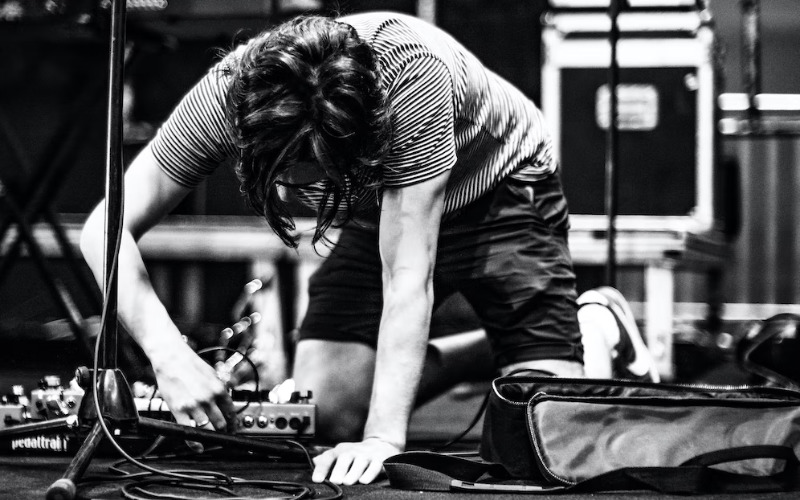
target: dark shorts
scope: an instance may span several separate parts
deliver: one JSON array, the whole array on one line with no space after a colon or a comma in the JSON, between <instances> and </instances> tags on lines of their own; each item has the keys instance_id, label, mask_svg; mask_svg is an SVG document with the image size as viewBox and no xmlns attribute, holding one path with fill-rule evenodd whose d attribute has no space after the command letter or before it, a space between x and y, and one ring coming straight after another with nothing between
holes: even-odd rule
<instances>
[{"instance_id":1,"label":"dark shorts","mask_svg":"<svg viewBox=\"0 0 800 500\"><path fill-rule=\"evenodd\" d=\"M493 349L497 366L538 359L558 359L582 362L583 353L577 319L575 279L567 243L568 211L558 174L536 182L527 182L509 178L492 191L458 213L445 219L440 234L434 280L435 311L450 295L459 292L470 305L487 334ZM300 338L363 342L375 347L382 306L381 264L378 252L378 236L375 230L352 225L343 229L334 250L312 277L309 284L309 306L300 330Z\"/></svg>"}]
</instances>

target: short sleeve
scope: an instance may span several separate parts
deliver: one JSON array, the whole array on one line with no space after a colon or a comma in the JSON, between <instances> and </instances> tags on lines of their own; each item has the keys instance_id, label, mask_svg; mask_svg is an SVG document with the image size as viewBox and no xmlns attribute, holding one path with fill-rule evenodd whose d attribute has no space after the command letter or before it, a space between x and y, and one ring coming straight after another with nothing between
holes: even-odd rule
<instances>
[{"instance_id":1,"label":"short sleeve","mask_svg":"<svg viewBox=\"0 0 800 500\"><path fill-rule=\"evenodd\" d=\"M208 72L183 98L160 128L150 145L152 152L162 168L173 180L187 187L195 187L222 162L237 155L233 140L227 129L224 108L229 79L225 70L228 60L222 60L211 68Z\"/></svg>"},{"instance_id":2,"label":"short sleeve","mask_svg":"<svg viewBox=\"0 0 800 500\"><path fill-rule=\"evenodd\" d=\"M391 83L388 89L388 96L393 116L393 132L392 145L384 163L384 186L389 187L399 187L415 184L434 177L453 167L456 161L456 150L454 132L454 106L452 78L445 64L439 58L426 54L412 55L395 75L389 74Z\"/></svg>"}]
</instances>

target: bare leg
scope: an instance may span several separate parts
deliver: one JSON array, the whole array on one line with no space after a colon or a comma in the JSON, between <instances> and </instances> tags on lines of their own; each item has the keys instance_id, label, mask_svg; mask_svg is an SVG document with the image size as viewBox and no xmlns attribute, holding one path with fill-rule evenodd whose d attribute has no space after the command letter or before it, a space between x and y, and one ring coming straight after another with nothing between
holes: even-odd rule
<instances>
[{"instance_id":1,"label":"bare leg","mask_svg":"<svg viewBox=\"0 0 800 500\"><path fill-rule=\"evenodd\" d=\"M310 390L317 408L317 436L322 439L336 442L360 440L368 412L375 364L375 351L365 344L353 342L339 342L311 339L298 342L294 367L294 378L297 390L302 392ZM490 347L482 329L449 336L433 339L427 353L416 404L420 405L465 380L489 379L495 374Z\"/></svg>"},{"instance_id":2,"label":"bare leg","mask_svg":"<svg viewBox=\"0 0 800 500\"><path fill-rule=\"evenodd\" d=\"M293 376L298 391L311 391L318 410L317 437L334 442L360 440L368 412L375 364L375 350L368 345L355 342L339 342L311 339L298 342ZM483 330L475 330L450 336L433 339L429 348L418 393L417 405L424 403L463 381L489 379L497 373L492 361L491 350ZM584 370L580 363L564 360L546 359L517 363L502 368L500 372L505 375L517 369L528 368L547 371L559 377L584 377Z\"/></svg>"},{"instance_id":3,"label":"bare leg","mask_svg":"<svg viewBox=\"0 0 800 500\"><path fill-rule=\"evenodd\" d=\"M317 406L317 436L322 439L336 442L361 440L369 406L375 362L375 350L365 344L353 342L337 342L325 340L307 339L297 343L293 377L298 391L312 391L314 401Z\"/></svg>"}]
</instances>

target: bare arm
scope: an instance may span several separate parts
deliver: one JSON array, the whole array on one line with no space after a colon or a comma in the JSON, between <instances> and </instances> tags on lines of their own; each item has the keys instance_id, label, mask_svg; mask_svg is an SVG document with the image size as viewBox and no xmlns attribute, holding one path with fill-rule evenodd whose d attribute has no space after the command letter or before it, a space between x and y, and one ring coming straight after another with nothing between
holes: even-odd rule
<instances>
[{"instance_id":1,"label":"bare arm","mask_svg":"<svg viewBox=\"0 0 800 500\"><path fill-rule=\"evenodd\" d=\"M134 161L125 175L124 222L119 259L118 309L120 320L142 348L153 366L161 392L179 423L188 424L190 420L201 421L208 418L216 429L226 428L225 415L233 410L223 385L216 377L212 368L195 354L182 339L180 333L153 289L136 241L175 207L188 193L189 189L176 183L161 170L149 149L145 148ZM98 283L103 282L104 248L104 203L100 203L88 217L81 236L81 250Z\"/></svg>"},{"instance_id":2,"label":"bare arm","mask_svg":"<svg viewBox=\"0 0 800 500\"><path fill-rule=\"evenodd\" d=\"M447 173L422 183L401 189L387 189L383 197L380 227L380 248L383 265L384 303L379 332L375 373L369 413L365 427L364 440L360 443L344 443L317 458L314 479L320 482L330 472L330 480L336 483L353 484L357 481L369 483L380 473L383 461L388 457L404 450L409 419L413 409L426 351L433 300L432 281Z\"/></svg>"},{"instance_id":3,"label":"bare arm","mask_svg":"<svg viewBox=\"0 0 800 500\"><path fill-rule=\"evenodd\" d=\"M384 303L379 333L375 377L371 402L371 409L365 428L365 437L376 437L405 448L406 430L416 395L427 345L433 299L432 282L445 184L448 176L443 175L413 188L387 190L384 196L380 228L380 246L383 265Z\"/></svg>"}]
</instances>

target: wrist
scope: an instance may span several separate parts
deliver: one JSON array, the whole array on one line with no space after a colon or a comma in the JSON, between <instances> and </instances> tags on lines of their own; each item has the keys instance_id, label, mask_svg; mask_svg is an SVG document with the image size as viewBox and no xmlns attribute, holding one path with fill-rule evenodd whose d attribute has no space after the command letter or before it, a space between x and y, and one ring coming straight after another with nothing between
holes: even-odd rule
<instances>
[{"instance_id":1,"label":"wrist","mask_svg":"<svg viewBox=\"0 0 800 500\"><path fill-rule=\"evenodd\" d=\"M141 346L147 357L155 367L163 363L174 364L176 359L187 352L194 353L181 335L176 331L175 333L171 332L158 335L153 338L141 342Z\"/></svg>"},{"instance_id":2,"label":"wrist","mask_svg":"<svg viewBox=\"0 0 800 500\"><path fill-rule=\"evenodd\" d=\"M382 441L391 445L401 450L405 449L407 442L407 424L403 425L399 422L378 422L372 414L367 420L364 429L363 440L374 439Z\"/></svg>"},{"instance_id":3,"label":"wrist","mask_svg":"<svg viewBox=\"0 0 800 500\"><path fill-rule=\"evenodd\" d=\"M394 399L376 398L374 393L367 418L364 426L363 439L377 439L390 444L401 450L405 449L407 438L407 433L410 417L410 412L406 405L386 404L399 402L401 398Z\"/></svg>"},{"instance_id":4,"label":"wrist","mask_svg":"<svg viewBox=\"0 0 800 500\"><path fill-rule=\"evenodd\" d=\"M362 441L375 440L380 441L384 443L388 444L395 448L401 452L405 450L406 442L405 435L400 439L394 439L376 434L365 434Z\"/></svg>"}]
</instances>

